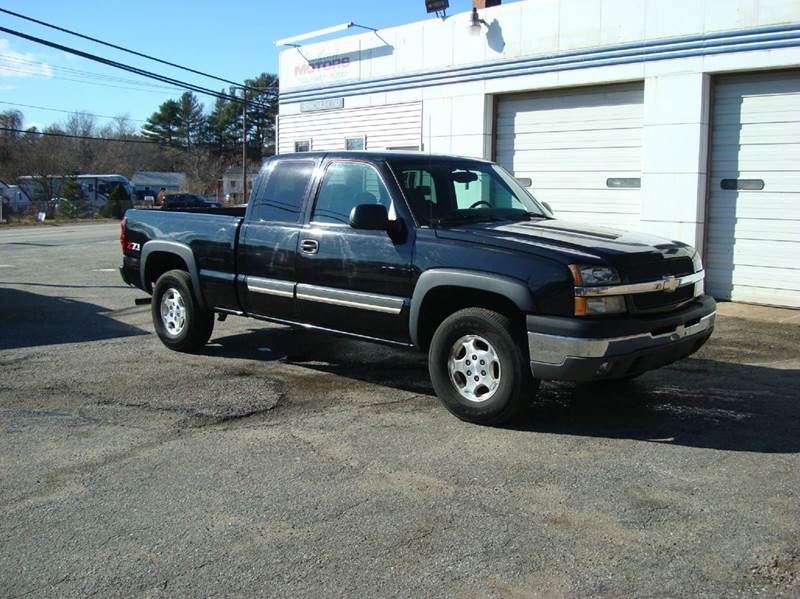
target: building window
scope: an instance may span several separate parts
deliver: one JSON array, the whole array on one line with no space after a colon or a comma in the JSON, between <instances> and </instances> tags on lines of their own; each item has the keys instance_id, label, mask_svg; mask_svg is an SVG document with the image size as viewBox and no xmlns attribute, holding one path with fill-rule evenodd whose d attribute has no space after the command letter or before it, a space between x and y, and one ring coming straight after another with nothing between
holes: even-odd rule
<instances>
[{"instance_id":1,"label":"building window","mask_svg":"<svg viewBox=\"0 0 800 599\"><path fill-rule=\"evenodd\" d=\"M353 137L345 137L345 150L350 151L357 151L366 149L366 140L365 136L357 136Z\"/></svg>"},{"instance_id":2,"label":"building window","mask_svg":"<svg viewBox=\"0 0 800 599\"><path fill-rule=\"evenodd\" d=\"M298 140L294 142L294 152L309 152L311 149L311 139L305 140Z\"/></svg>"},{"instance_id":3,"label":"building window","mask_svg":"<svg viewBox=\"0 0 800 599\"><path fill-rule=\"evenodd\" d=\"M237 186L237 181L234 179L233 178L230 182L230 186L232 190L235 190Z\"/></svg>"},{"instance_id":4,"label":"building window","mask_svg":"<svg viewBox=\"0 0 800 599\"><path fill-rule=\"evenodd\" d=\"M607 188L641 188L641 178L608 178L606 182Z\"/></svg>"}]
</instances>

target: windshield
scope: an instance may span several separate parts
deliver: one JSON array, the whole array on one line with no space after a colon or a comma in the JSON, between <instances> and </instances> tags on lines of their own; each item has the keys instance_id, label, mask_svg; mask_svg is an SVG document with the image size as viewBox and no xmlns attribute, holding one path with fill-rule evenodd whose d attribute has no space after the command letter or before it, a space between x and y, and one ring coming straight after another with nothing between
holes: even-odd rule
<instances>
[{"instance_id":1,"label":"windshield","mask_svg":"<svg viewBox=\"0 0 800 599\"><path fill-rule=\"evenodd\" d=\"M547 212L505 170L494 164L455 159L451 161L417 159L413 160L393 160L388 162L398 180L414 216L421 225L431 226L475 222L487 222L515 220L527 220L533 218L549 218Z\"/></svg>"}]
</instances>

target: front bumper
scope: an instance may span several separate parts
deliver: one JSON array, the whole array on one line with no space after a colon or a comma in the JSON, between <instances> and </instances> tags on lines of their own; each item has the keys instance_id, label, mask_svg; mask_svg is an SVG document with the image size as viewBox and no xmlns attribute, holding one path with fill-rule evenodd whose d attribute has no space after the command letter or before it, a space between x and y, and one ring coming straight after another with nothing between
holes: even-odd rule
<instances>
[{"instance_id":1,"label":"front bumper","mask_svg":"<svg viewBox=\"0 0 800 599\"><path fill-rule=\"evenodd\" d=\"M694 353L705 343L713 331L717 305L710 296L700 296L686 307L672 314L655 317L598 320L555 317L527 316L531 372L537 378L549 380L584 381L625 377L664 366Z\"/></svg>"}]
</instances>

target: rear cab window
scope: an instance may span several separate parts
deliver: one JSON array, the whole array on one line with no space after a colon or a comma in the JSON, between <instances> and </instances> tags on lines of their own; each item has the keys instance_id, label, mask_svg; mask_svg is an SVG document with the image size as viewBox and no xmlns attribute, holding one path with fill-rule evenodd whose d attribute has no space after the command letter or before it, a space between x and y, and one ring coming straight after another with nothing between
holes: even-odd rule
<instances>
[{"instance_id":1,"label":"rear cab window","mask_svg":"<svg viewBox=\"0 0 800 599\"><path fill-rule=\"evenodd\" d=\"M259 222L299 223L302 219L304 201L314 173L315 165L314 160L279 160L270 170L267 175L257 186L253 193L250 221Z\"/></svg>"}]
</instances>

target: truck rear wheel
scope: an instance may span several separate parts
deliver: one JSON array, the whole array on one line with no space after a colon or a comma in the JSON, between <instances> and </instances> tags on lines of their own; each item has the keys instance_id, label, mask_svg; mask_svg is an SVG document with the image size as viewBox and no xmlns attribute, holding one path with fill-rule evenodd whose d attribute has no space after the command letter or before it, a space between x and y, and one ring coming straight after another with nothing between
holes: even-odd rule
<instances>
[{"instance_id":1,"label":"truck rear wheel","mask_svg":"<svg viewBox=\"0 0 800 599\"><path fill-rule=\"evenodd\" d=\"M151 312L156 332L164 345L173 350L185 352L195 351L205 345L212 333L214 324L214 313L199 307L192 294L191 279L187 272L180 270L171 270L160 276L155 285L151 303Z\"/></svg>"},{"instance_id":2,"label":"truck rear wheel","mask_svg":"<svg viewBox=\"0 0 800 599\"><path fill-rule=\"evenodd\" d=\"M448 410L462 420L484 425L502 424L516 417L532 398L539 383L531 377L528 357L519 335L515 335L511 320L502 314L482 308L467 308L454 313L441 323L434 334L429 351L429 371L435 391Z\"/></svg>"}]
</instances>

